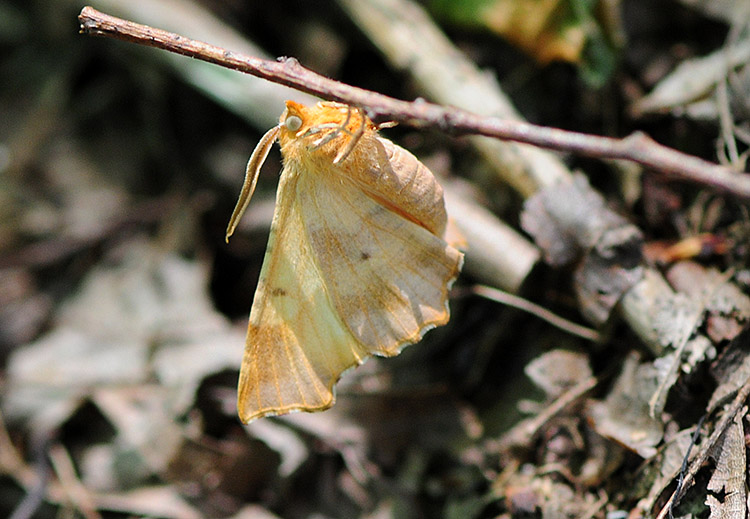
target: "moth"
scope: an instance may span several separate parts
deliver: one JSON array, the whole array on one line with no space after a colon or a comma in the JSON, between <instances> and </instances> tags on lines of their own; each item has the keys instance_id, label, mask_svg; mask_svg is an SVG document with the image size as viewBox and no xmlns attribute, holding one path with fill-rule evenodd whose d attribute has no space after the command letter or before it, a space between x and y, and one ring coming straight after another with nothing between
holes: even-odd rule
<instances>
[{"instance_id":1,"label":"moth","mask_svg":"<svg viewBox=\"0 0 750 519\"><path fill-rule=\"evenodd\" d=\"M449 320L448 291L461 270L464 255L457 249L460 238L447 238L448 224L442 189L430 171L409 152L379 135L377 127L363 112L339 103L321 102L311 107L288 100L279 123L261 138L248 163L242 191L228 225L226 240L232 235L254 192L260 168L275 141L279 141L283 160L270 235L251 311L238 388L238 414L244 424L259 417L298 411L321 411L334 405L335 386L342 373L373 355L396 356L404 346L420 341L427 330L445 324Z\"/></svg>"}]
</instances>

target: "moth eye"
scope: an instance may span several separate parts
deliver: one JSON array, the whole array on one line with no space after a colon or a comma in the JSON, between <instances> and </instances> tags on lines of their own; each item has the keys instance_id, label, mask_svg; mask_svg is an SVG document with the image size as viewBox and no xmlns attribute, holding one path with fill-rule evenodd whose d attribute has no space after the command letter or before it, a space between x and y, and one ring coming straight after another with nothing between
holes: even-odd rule
<instances>
[{"instance_id":1,"label":"moth eye","mask_svg":"<svg viewBox=\"0 0 750 519\"><path fill-rule=\"evenodd\" d=\"M295 115L291 115L286 118L284 123L287 129L293 132L295 132L301 128L302 124L302 119Z\"/></svg>"}]
</instances>

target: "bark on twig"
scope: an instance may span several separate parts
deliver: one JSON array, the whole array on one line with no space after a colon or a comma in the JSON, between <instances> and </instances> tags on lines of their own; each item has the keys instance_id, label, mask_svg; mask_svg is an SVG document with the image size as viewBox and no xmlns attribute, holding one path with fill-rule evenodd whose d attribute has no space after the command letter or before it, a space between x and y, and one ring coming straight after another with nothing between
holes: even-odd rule
<instances>
[{"instance_id":1,"label":"bark on twig","mask_svg":"<svg viewBox=\"0 0 750 519\"><path fill-rule=\"evenodd\" d=\"M239 74L235 74L198 60L186 60L177 54L161 52L154 55L154 59L165 65L185 82L230 111L241 116L262 133L277 123L281 109L287 99L307 104L314 102L313 98L296 90L283 88L269 82ZM210 41L219 46L265 59L273 59L239 32L223 21L200 2L187 0L96 0L97 8L122 18L136 20L153 27L158 27L177 33L188 34L193 38ZM71 4L76 0L66 0Z\"/></svg>"},{"instance_id":2,"label":"bark on twig","mask_svg":"<svg viewBox=\"0 0 750 519\"><path fill-rule=\"evenodd\" d=\"M454 135L475 134L530 144L548 149L571 152L593 157L629 160L664 174L668 178L686 180L745 199L750 199L750 177L730 169L678 151L659 144L643 134L635 133L622 139L604 137L572 132L515 121L477 115L463 110L438 105L419 100L412 102L402 101L326 78L302 67L296 59L288 58L272 61L241 55L228 50L171 33L117 18L101 13L90 7L84 7L79 16L82 33L105 36L156 47L237 70L331 100L338 101L364 108L375 122L393 121L420 128L435 128Z\"/></svg>"}]
</instances>

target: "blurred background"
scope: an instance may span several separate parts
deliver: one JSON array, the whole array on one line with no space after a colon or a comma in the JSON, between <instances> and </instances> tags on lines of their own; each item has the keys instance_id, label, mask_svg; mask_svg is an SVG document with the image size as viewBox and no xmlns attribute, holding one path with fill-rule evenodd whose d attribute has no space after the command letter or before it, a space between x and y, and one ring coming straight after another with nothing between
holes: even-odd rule
<instances>
[{"instance_id":1,"label":"blurred background","mask_svg":"<svg viewBox=\"0 0 750 519\"><path fill-rule=\"evenodd\" d=\"M312 98L276 85L151 48L78 34L77 16L84 4L65 0L0 1L0 492L1 517L234 517L238 518L297 517L598 517L634 506L647 492L628 485L643 457L587 429L585 413L573 409L567 423L539 430L519 452L503 447L503 434L558 393L547 391L553 374L527 376L523 368L554 348L576 353L545 359L547 369L566 365L568 386L623 362L638 341L627 328L614 324L619 340L596 345L547 326L528 315L477 297L469 288L483 273L470 267L455 286L451 322L393 360L372 359L340 381L336 407L324 413L260 420L244 428L234 414L235 391L249 310L265 248L281 163L275 148L263 168L255 198L229 245L223 236L242 183L245 164L260 136L278 120L287 98L312 103ZM747 134L746 2L611 0L469 0L379 1L105 0L89 4L104 12L256 56L294 56L305 66L340 81L403 99L425 98L446 105L460 102L425 86L418 64L444 60L442 47L434 46L435 55L399 57L399 50L417 51L405 36L376 30L427 23L522 117L538 124L614 137L642 129L665 145L743 169ZM555 162L584 173L610 204L640 227L657 252L687 236L710 234L708 260L721 269L736 265L742 255L724 239L740 213L694 187L662 182L626 165L555 154ZM447 183L460 182L471 201L517 232L525 191L506 181L473 140L397 126L385 134L415 154ZM570 270L539 268L512 287L572 320L583 322L571 291ZM710 68L695 68L674 76L677 65L705 66L705 58L729 45L741 50ZM476 111L495 104L474 98Z\"/></svg>"}]
</instances>

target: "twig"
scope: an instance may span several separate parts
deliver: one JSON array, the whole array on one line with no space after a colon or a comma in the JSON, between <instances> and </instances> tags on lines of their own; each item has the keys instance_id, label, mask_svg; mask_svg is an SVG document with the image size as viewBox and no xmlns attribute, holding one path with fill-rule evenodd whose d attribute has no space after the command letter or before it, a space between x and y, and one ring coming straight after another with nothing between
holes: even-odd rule
<instances>
[{"instance_id":1,"label":"twig","mask_svg":"<svg viewBox=\"0 0 750 519\"><path fill-rule=\"evenodd\" d=\"M545 424L571 404L575 402L592 389L598 384L598 378L591 376L579 382L565 391L553 402L535 417L522 421L506 433L500 440L501 448L507 448L518 445L522 445L526 442L530 442L534 436L538 433Z\"/></svg>"},{"instance_id":2,"label":"twig","mask_svg":"<svg viewBox=\"0 0 750 519\"><path fill-rule=\"evenodd\" d=\"M476 134L530 144L549 149L572 152L593 157L629 160L663 173L669 178L686 180L745 199L750 199L750 178L733 170L678 151L659 144L639 131L621 139L611 138L566 131L527 123L477 115L466 111L417 100L413 102L402 101L326 78L302 67L296 59L288 58L272 61L246 56L172 33L127 21L101 13L90 7L84 7L79 16L82 34L106 36L155 47L198 59L243 72L331 100L342 102L363 108L375 122L393 121L421 128L434 128L457 135Z\"/></svg>"},{"instance_id":3,"label":"twig","mask_svg":"<svg viewBox=\"0 0 750 519\"><path fill-rule=\"evenodd\" d=\"M32 436L31 443L32 452L34 453L34 469L36 473L36 481L26 488L27 493L11 514L9 519L30 519L36 515L44 501L45 496L49 489L50 480L49 467L49 462L47 454L48 448L53 434L44 430L36 430Z\"/></svg>"},{"instance_id":4,"label":"twig","mask_svg":"<svg viewBox=\"0 0 750 519\"><path fill-rule=\"evenodd\" d=\"M544 308L532 302L520 297L488 286L480 285L475 285L471 290L473 293L499 303L527 312L568 333L593 342L597 342L601 341L601 335L595 330L578 324L563 318Z\"/></svg>"},{"instance_id":5,"label":"twig","mask_svg":"<svg viewBox=\"0 0 750 519\"><path fill-rule=\"evenodd\" d=\"M88 490L78 478L72 459L66 449L60 443L50 446L49 453L50 460L68 500L70 504L74 505L85 519L101 519L91 495Z\"/></svg>"},{"instance_id":6,"label":"twig","mask_svg":"<svg viewBox=\"0 0 750 519\"><path fill-rule=\"evenodd\" d=\"M681 466L674 495L679 496L681 495L684 487L685 476L686 476L690 459L690 455L693 447L697 444L701 436L703 424L709 413L705 413L699 420L691 437L691 440ZM674 509L677 503L675 498L670 500L668 515L670 519L673 519L674 515Z\"/></svg>"},{"instance_id":7,"label":"twig","mask_svg":"<svg viewBox=\"0 0 750 519\"><path fill-rule=\"evenodd\" d=\"M261 79L249 78L242 74L234 74L205 62L197 60L185 60L182 56L167 52L152 53L152 59L159 62L162 70L168 70L202 94L231 112L240 116L261 133L278 123L280 113L285 101L290 99L308 105L315 102L314 98L298 91L282 87ZM211 42L216 45L249 55L265 59L274 59L210 9L210 4L193 0L97 0L95 4L97 9L120 17L181 34L189 34L192 38Z\"/></svg>"}]
</instances>

